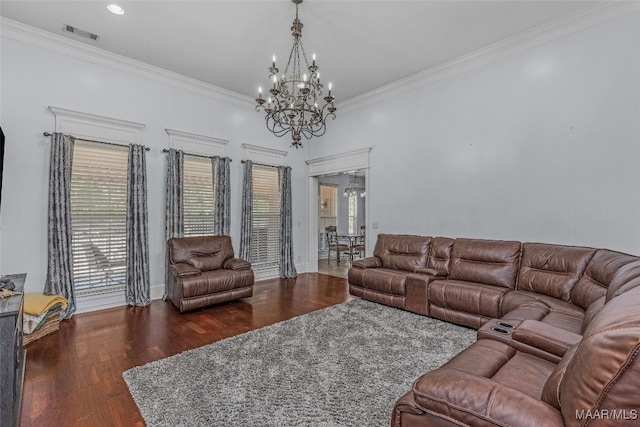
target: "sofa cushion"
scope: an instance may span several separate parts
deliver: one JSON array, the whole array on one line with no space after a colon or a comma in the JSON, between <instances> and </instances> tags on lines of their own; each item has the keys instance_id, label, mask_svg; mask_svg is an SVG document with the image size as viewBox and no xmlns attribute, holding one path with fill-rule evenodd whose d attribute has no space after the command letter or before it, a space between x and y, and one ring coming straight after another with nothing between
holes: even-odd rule
<instances>
[{"instance_id":1,"label":"sofa cushion","mask_svg":"<svg viewBox=\"0 0 640 427\"><path fill-rule=\"evenodd\" d=\"M449 271L451 255L452 250L455 239L440 237L435 237L432 241L430 250L427 261L427 268L438 273L432 273L432 275L447 275Z\"/></svg>"},{"instance_id":2,"label":"sofa cushion","mask_svg":"<svg viewBox=\"0 0 640 427\"><path fill-rule=\"evenodd\" d=\"M382 267L390 269L403 270L411 272L416 268L425 267L432 237L407 235L401 235L381 234L378 235L373 255L382 261Z\"/></svg>"},{"instance_id":3,"label":"sofa cushion","mask_svg":"<svg viewBox=\"0 0 640 427\"><path fill-rule=\"evenodd\" d=\"M187 263L199 270L204 271L216 270L222 268L225 260L235 257L230 236L197 236L199 237L179 238L173 238L168 240L168 245L170 260L170 264L181 263Z\"/></svg>"},{"instance_id":4,"label":"sofa cushion","mask_svg":"<svg viewBox=\"0 0 640 427\"><path fill-rule=\"evenodd\" d=\"M501 317L504 319L521 320L538 320L574 333L581 333L585 312L582 308L568 302L563 301L556 298L531 292L521 291L511 291L506 294L503 299L501 309Z\"/></svg>"},{"instance_id":5,"label":"sofa cushion","mask_svg":"<svg viewBox=\"0 0 640 427\"><path fill-rule=\"evenodd\" d=\"M596 250L591 248L575 247L535 243L525 243L523 246L522 257L518 279L517 289L550 296L565 301L569 301L572 289L582 275L586 267Z\"/></svg>"},{"instance_id":6,"label":"sofa cushion","mask_svg":"<svg viewBox=\"0 0 640 427\"><path fill-rule=\"evenodd\" d=\"M457 280L436 280L429 283L428 298L430 305L435 305L457 311L479 315L488 318L494 318L499 317L501 300L508 289L502 287L470 282L466 282Z\"/></svg>"},{"instance_id":7,"label":"sofa cushion","mask_svg":"<svg viewBox=\"0 0 640 427\"><path fill-rule=\"evenodd\" d=\"M408 272L385 268L365 269L351 268L348 272L348 283L366 289L392 295L400 295L404 296L406 292L406 285Z\"/></svg>"},{"instance_id":8,"label":"sofa cushion","mask_svg":"<svg viewBox=\"0 0 640 427\"><path fill-rule=\"evenodd\" d=\"M607 290L605 303L633 288L640 285L640 260L624 266L618 270L611 282Z\"/></svg>"},{"instance_id":9,"label":"sofa cushion","mask_svg":"<svg viewBox=\"0 0 640 427\"><path fill-rule=\"evenodd\" d=\"M182 298L189 298L213 294L240 288L252 286L254 282L254 277L252 269L238 270L234 270L221 269L217 270L204 272L200 275L182 278L182 287L181 285Z\"/></svg>"},{"instance_id":10,"label":"sofa cushion","mask_svg":"<svg viewBox=\"0 0 640 427\"><path fill-rule=\"evenodd\" d=\"M637 257L605 249L601 249L596 251L586 268L583 274L571 291L571 302L586 310L592 302L605 295L610 284L620 269L626 265L638 260Z\"/></svg>"},{"instance_id":11,"label":"sofa cushion","mask_svg":"<svg viewBox=\"0 0 640 427\"><path fill-rule=\"evenodd\" d=\"M517 351L507 344L492 340L479 340L438 369L425 374L414 382L413 392L416 403L426 411L461 425L541 425L562 425L562 418L559 411L540 400L541 393L547 379L555 369L555 364L532 355Z\"/></svg>"},{"instance_id":12,"label":"sofa cushion","mask_svg":"<svg viewBox=\"0 0 640 427\"><path fill-rule=\"evenodd\" d=\"M509 241L466 239L456 239L452 249L449 279L487 284L511 289L515 288L521 242Z\"/></svg>"}]
</instances>

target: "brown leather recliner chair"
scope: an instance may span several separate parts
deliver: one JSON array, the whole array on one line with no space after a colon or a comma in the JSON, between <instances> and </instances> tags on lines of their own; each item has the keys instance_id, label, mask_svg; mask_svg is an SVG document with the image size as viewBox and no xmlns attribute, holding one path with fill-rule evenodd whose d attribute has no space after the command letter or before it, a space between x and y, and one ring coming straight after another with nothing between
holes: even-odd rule
<instances>
[{"instance_id":1,"label":"brown leather recliner chair","mask_svg":"<svg viewBox=\"0 0 640 427\"><path fill-rule=\"evenodd\" d=\"M173 238L168 240L167 247L169 258L168 287L168 297L181 312L192 310L215 304L251 296L254 283L254 275L249 262L235 258L230 236L199 236L197 237Z\"/></svg>"}]
</instances>

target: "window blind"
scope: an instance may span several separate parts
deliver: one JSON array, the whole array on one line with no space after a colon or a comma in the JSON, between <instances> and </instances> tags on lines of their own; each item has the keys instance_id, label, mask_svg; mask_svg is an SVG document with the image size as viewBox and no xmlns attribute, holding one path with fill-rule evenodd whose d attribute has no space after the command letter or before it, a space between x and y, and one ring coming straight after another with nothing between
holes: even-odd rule
<instances>
[{"instance_id":1,"label":"window blind","mask_svg":"<svg viewBox=\"0 0 640 427\"><path fill-rule=\"evenodd\" d=\"M184 233L185 237L205 235L212 235L214 232L214 220L215 198L213 187L213 170L211 158L206 158L187 155L185 153L183 168L183 197L184 219Z\"/></svg>"},{"instance_id":2,"label":"window blind","mask_svg":"<svg viewBox=\"0 0 640 427\"><path fill-rule=\"evenodd\" d=\"M350 194L348 198L348 234L356 234L357 214L357 194Z\"/></svg>"},{"instance_id":3,"label":"window blind","mask_svg":"<svg viewBox=\"0 0 640 427\"><path fill-rule=\"evenodd\" d=\"M280 219L280 198L278 168L263 166L253 164L253 201L252 212L253 216L252 231L251 260L253 267L262 269L278 268L279 262L279 241Z\"/></svg>"},{"instance_id":4,"label":"window blind","mask_svg":"<svg viewBox=\"0 0 640 427\"><path fill-rule=\"evenodd\" d=\"M124 287L126 278L126 220L128 148L77 140L74 145L70 194L71 198L71 213L73 272L76 292L80 294Z\"/></svg>"}]
</instances>

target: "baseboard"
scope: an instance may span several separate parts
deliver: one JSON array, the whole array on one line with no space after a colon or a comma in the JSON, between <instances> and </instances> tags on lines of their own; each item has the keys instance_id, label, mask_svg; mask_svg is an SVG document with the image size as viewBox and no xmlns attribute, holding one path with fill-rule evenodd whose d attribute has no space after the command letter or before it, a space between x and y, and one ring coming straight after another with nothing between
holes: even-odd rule
<instances>
[{"instance_id":1,"label":"baseboard","mask_svg":"<svg viewBox=\"0 0 640 427\"><path fill-rule=\"evenodd\" d=\"M119 291L111 292L97 293L85 295L81 295L76 298L76 314L85 313L127 305L125 295L123 290L117 290ZM150 296L151 300L156 300L161 299L164 294L164 284L160 284L158 285L152 285L150 289Z\"/></svg>"}]
</instances>

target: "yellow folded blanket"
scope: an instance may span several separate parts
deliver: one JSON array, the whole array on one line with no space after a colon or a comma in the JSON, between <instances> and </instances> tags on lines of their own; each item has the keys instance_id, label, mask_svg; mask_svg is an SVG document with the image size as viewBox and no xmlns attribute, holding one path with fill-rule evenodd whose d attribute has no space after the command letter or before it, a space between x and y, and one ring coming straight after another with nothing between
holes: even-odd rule
<instances>
[{"instance_id":1,"label":"yellow folded blanket","mask_svg":"<svg viewBox=\"0 0 640 427\"><path fill-rule=\"evenodd\" d=\"M33 293L24 293L24 312L35 316L39 316L44 314L56 304L58 303L62 304L62 309L66 308L68 304L67 299L62 296L56 295L45 295Z\"/></svg>"}]
</instances>

